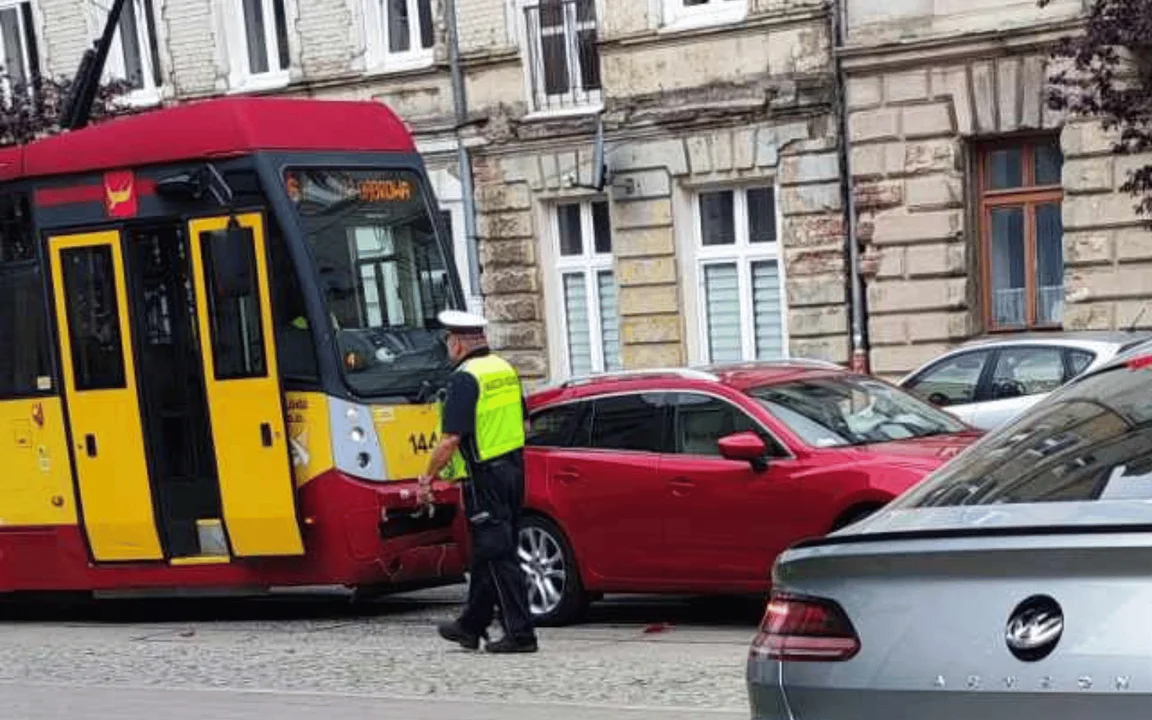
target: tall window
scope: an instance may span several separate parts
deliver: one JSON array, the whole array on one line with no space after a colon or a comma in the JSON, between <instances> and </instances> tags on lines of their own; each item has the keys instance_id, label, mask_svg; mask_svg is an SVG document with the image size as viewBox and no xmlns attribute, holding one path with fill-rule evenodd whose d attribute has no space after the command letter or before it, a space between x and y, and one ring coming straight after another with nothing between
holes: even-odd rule
<instances>
[{"instance_id":1,"label":"tall window","mask_svg":"<svg viewBox=\"0 0 1152 720\"><path fill-rule=\"evenodd\" d=\"M980 182L981 236L987 325L990 330L1017 330L1040 327L1057 327L1062 324L1064 297L1064 275L1062 209L1063 191L1061 185L1063 157L1056 137L996 144L982 148L979 162Z\"/></svg>"},{"instance_id":2,"label":"tall window","mask_svg":"<svg viewBox=\"0 0 1152 720\"><path fill-rule=\"evenodd\" d=\"M559 205L556 210L558 248L557 253L556 287L560 294L563 317L563 340L567 370L572 377L591 373L621 369L618 299L618 290L612 267L612 243L608 203L603 201Z\"/></svg>"},{"instance_id":3,"label":"tall window","mask_svg":"<svg viewBox=\"0 0 1152 720\"><path fill-rule=\"evenodd\" d=\"M290 61L285 0L235 0L239 7L238 27L241 34L238 56L233 61L233 80L240 85L271 85L286 81Z\"/></svg>"},{"instance_id":4,"label":"tall window","mask_svg":"<svg viewBox=\"0 0 1152 720\"><path fill-rule=\"evenodd\" d=\"M780 248L777 235L775 190L770 185L738 189L727 189L699 193L696 204L696 256L700 293L699 311L703 353L708 362L719 363L781 358L787 356L784 295L780 267Z\"/></svg>"},{"instance_id":5,"label":"tall window","mask_svg":"<svg viewBox=\"0 0 1152 720\"><path fill-rule=\"evenodd\" d=\"M548 110L595 105L601 101L600 60L597 45L596 0L535 0L525 7L528 63L535 110Z\"/></svg>"},{"instance_id":6,"label":"tall window","mask_svg":"<svg viewBox=\"0 0 1152 720\"><path fill-rule=\"evenodd\" d=\"M30 82L40 71L38 45L34 27L31 2L13 2L9 0L0 0L0 50L3 54L3 69L5 73L5 91L10 90L9 82L20 85Z\"/></svg>"},{"instance_id":7,"label":"tall window","mask_svg":"<svg viewBox=\"0 0 1152 720\"><path fill-rule=\"evenodd\" d=\"M663 0L664 8L664 25L707 25L738 21L747 14L748 0Z\"/></svg>"},{"instance_id":8,"label":"tall window","mask_svg":"<svg viewBox=\"0 0 1152 720\"><path fill-rule=\"evenodd\" d=\"M368 41L369 63L373 68L390 69L400 69L429 65L433 60L434 37L433 0L364 0L366 25L368 29Z\"/></svg>"},{"instance_id":9,"label":"tall window","mask_svg":"<svg viewBox=\"0 0 1152 720\"><path fill-rule=\"evenodd\" d=\"M158 90L163 84L160 68L160 57L157 31L156 0L130 0L124 5L114 40L108 56L105 71L105 79L125 81L131 86L135 98L143 101L157 99ZM102 32L107 19L109 6L103 3L93 3L89 5L94 11L94 31L98 35Z\"/></svg>"},{"instance_id":10,"label":"tall window","mask_svg":"<svg viewBox=\"0 0 1152 720\"><path fill-rule=\"evenodd\" d=\"M30 208L26 196L10 195L0 199L0 338L8 339L0 343L0 399L29 395L52 390L48 313L41 269L36 248Z\"/></svg>"}]
</instances>

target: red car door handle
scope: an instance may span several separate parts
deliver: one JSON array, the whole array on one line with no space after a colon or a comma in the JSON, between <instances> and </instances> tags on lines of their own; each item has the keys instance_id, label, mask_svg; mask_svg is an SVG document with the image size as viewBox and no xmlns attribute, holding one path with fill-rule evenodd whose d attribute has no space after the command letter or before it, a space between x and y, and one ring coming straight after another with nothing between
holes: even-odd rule
<instances>
[{"instance_id":1,"label":"red car door handle","mask_svg":"<svg viewBox=\"0 0 1152 720\"><path fill-rule=\"evenodd\" d=\"M574 482L579 480L580 476L579 472L573 469L565 469L557 471L553 474L554 478L562 482Z\"/></svg>"},{"instance_id":2,"label":"red car door handle","mask_svg":"<svg viewBox=\"0 0 1152 720\"><path fill-rule=\"evenodd\" d=\"M687 477L678 477L670 480L669 483L671 485L673 494L677 496L681 496L686 494L695 487L695 483Z\"/></svg>"}]
</instances>

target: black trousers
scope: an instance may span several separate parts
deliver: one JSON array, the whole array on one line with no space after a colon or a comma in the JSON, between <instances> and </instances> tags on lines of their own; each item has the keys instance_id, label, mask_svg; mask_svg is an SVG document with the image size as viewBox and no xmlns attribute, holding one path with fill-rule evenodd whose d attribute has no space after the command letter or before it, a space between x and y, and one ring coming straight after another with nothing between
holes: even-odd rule
<instances>
[{"instance_id":1,"label":"black trousers","mask_svg":"<svg viewBox=\"0 0 1152 720\"><path fill-rule=\"evenodd\" d=\"M471 478L462 490L471 539L470 583L467 604L459 620L461 627L472 634L481 635L494 620L495 608L499 606L501 620L507 636L521 643L536 640L528 602L528 589L517 555L519 525L524 498L524 486L522 456L517 452L472 468Z\"/></svg>"}]
</instances>

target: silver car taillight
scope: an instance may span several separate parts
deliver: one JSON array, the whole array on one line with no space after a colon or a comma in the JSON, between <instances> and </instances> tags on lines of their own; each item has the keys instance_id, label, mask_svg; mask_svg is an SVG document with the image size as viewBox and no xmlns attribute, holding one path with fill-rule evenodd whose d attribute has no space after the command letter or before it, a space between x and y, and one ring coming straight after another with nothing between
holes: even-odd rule
<instances>
[{"instance_id":1,"label":"silver car taillight","mask_svg":"<svg viewBox=\"0 0 1152 720\"><path fill-rule=\"evenodd\" d=\"M832 662L849 660L860 651L860 641L846 614L836 603L827 600L777 593L773 593L769 601L757 635L750 650L753 656L763 656L782 661L815 661Z\"/></svg>"}]
</instances>

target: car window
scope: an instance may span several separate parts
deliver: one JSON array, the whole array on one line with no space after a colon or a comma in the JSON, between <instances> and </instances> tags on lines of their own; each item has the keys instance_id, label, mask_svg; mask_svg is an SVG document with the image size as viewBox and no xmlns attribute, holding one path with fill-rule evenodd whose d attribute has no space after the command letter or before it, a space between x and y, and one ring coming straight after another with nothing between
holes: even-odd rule
<instances>
[{"instance_id":1,"label":"car window","mask_svg":"<svg viewBox=\"0 0 1152 720\"><path fill-rule=\"evenodd\" d=\"M1068 365L1071 371L1071 376L1066 379L1070 379L1079 375L1087 370L1096 357L1095 353L1083 350L1067 350Z\"/></svg>"},{"instance_id":2,"label":"car window","mask_svg":"<svg viewBox=\"0 0 1152 720\"><path fill-rule=\"evenodd\" d=\"M944 360L929 368L907 385L908 389L923 399L942 407L972 403L975 402L978 385L985 366L990 356L989 351L980 351L955 356Z\"/></svg>"},{"instance_id":3,"label":"car window","mask_svg":"<svg viewBox=\"0 0 1152 720\"><path fill-rule=\"evenodd\" d=\"M1063 352L1060 348L1035 347L1003 348L999 353L993 374L991 388L991 399L1000 400L1051 392L1061 386L1065 380L1065 370Z\"/></svg>"},{"instance_id":4,"label":"car window","mask_svg":"<svg viewBox=\"0 0 1152 720\"><path fill-rule=\"evenodd\" d=\"M726 400L698 393L679 393L674 397L675 417L675 439L674 452L681 454L720 457L719 440L731 434L751 431L763 438L774 455L784 455L784 451L774 439L764 431L762 427L745 412Z\"/></svg>"},{"instance_id":5,"label":"car window","mask_svg":"<svg viewBox=\"0 0 1152 720\"><path fill-rule=\"evenodd\" d=\"M746 391L809 446L822 448L862 445L964 432L965 426L952 416L927 404L915 396L873 378L857 375L843 375L804 379L753 388Z\"/></svg>"},{"instance_id":6,"label":"car window","mask_svg":"<svg viewBox=\"0 0 1152 720\"><path fill-rule=\"evenodd\" d=\"M1069 384L1016 420L987 435L980 443L933 474L892 507L933 507L1099 501L1117 499L1152 499L1152 369L1120 366Z\"/></svg>"},{"instance_id":7,"label":"car window","mask_svg":"<svg viewBox=\"0 0 1152 720\"><path fill-rule=\"evenodd\" d=\"M596 399L593 404L590 447L601 449L658 452L663 452L667 446L668 428L667 397L662 393L637 393L633 394Z\"/></svg>"},{"instance_id":8,"label":"car window","mask_svg":"<svg viewBox=\"0 0 1152 720\"><path fill-rule=\"evenodd\" d=\"M579 422L586 408L586 403L570 403L539 411L531 416L529 431L526 438L526 445L538 447L577 447L587 444L587 424Z\"/></svg>"}]
</instances>

